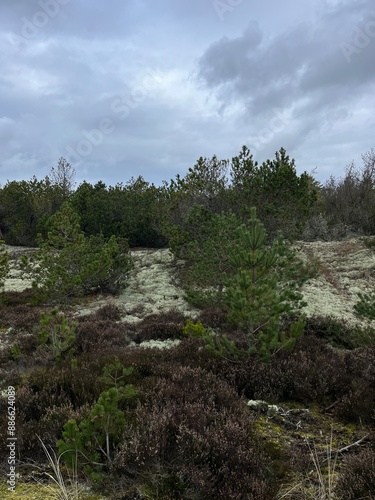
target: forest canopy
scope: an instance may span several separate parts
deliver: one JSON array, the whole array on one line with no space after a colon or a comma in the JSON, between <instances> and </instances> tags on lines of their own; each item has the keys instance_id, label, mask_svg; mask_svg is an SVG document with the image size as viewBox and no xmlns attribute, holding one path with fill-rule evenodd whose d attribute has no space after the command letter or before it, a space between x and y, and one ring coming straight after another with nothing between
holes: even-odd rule
<instances>
[{"instance_id":1,"label":"forest canopy","mask_svg":"<svg viewBox=\"0 0 375 500\"><path fill-rule=\"evenodd\" d=\"M363 155L363 164L360 168L350 163L343 178L330 177L323 185L307 172L298 175L295 162L282 147L273 158L258 164L247 147L243 146L238 155L229 160L200 157L194 166L189 168L185 176L176 175L174 179L156 186L140 176L108 187L102 180L92 184L85 181L75 188L75 171L72 165L63 158L59 159L57 164L45 178L40 180L33 176L30 180L10 181L0 187L0 234L8 245L37 246L38 234L47 235L49 218L61 208L64 202L69 201L80 221L80 226L85 236L101 235L107 240L113 235L127 239L130 247L170 247L178 252L191 238L196 229L197 207L202 218L222 214L233 214L246 224L252 207L256 207L257 213L271 240L280 229L287 239L328 240L359 234L369 235L375 233L375 153L373 149Z\"/></svg>"}]
</instances>

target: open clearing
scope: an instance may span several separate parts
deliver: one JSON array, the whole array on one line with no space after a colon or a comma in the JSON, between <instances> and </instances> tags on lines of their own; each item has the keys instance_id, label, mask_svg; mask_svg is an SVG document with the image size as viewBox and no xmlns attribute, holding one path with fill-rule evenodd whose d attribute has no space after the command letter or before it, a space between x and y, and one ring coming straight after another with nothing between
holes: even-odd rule
<instances>
[{"instance_id":1,"label":"open clearing","mask_svg":"<svg viewBox=\"0 0 375 500\"><path fill-rule=\"evenodd\" d=\"M373 252L365 246L363 238L356 238L338 242L297 242L295 246L299 251L299 255L307 262L318 260L320 275L305 284L302 290L307 304L305 311L308 316L319 315L343 318L352 323L358 323L353 308L358 299L357 292L369 292L375 289L375 260ZM136 322L150 314L171 310L177 310L194 317L198 312L185 301L183 291L179 286L175 270L182 263L175 260L168 249L136 249L131 252L134 265L129 277L129 285L120 295L113 297L104 296L86 300L79 308L79 314L86 314L110 302L121 307L124 312L124 320L128 322ZM22 280L19 268L19 261L22 254L34 251L20 247L7 247L12 260L11 273L5 284L5 290L21 291L31 284Z\"/></svg>"}]
</instances>

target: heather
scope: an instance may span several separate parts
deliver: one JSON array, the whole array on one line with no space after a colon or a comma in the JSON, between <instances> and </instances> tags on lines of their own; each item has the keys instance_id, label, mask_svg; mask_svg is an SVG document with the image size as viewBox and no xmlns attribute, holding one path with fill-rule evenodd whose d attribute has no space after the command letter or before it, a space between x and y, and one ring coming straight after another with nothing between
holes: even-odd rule
<instances>
[{"instance_id":1,"label":"heather","mask_svg":"<svg viewBox=\"0 0 375 500\"><path fill-rule=\"evenodd\" d=\"M368 214L374 210L374 189L369 162L362 169L348 168L345 180L332 179L323 187L307 174L297 175L294 162L281 149L273 159L257 165L245 147L231 162L202 158L184 176L159 189L140 179L108 189L106 185L53 186L45 180L27 185L51 211L27 226L23 211L12 210L11 200L19 185L14 181L1 188L0 224L6 243L0 247L0 331L1 415L7 414L6 391L9 386L16 388L17 468L20 493L31 481L49 485L54 473L45 451L57 458L59 470L68 483L85 488L81 498L146 499L257 499L374 498L375 340L373 313L374 273L374 228ZM4 442L7 436L6 419L0 420L0 433ZM2 464L6 464L7 448L2 446ZM288 185L288 202L280 192ZM347 205L356 202L356 217ZM58 168L68 170L72 167L62 161Z\"/></svg>"}]
</instances>

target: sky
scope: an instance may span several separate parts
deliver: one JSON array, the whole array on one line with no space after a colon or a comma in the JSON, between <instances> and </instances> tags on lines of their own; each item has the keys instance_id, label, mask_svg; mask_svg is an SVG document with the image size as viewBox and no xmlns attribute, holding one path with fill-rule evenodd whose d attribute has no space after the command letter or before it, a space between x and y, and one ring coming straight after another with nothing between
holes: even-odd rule
<instances>
[{"instance_id":1,"label":"sky","mask_svg":"<svg viewBox=\"0 0 375 500\"><path fill-rule=\"evenodd\" d=\"M0 0L0 186L11 180L44 178L63 156L76 170L76 183L104 181L108 186L126 182L141 175L147 181L158 185L186 172L200 157L230 159L247 144L258 163L271 159L282 146L295 161L298 174L306 171L322 182L345 175L345 169L353 160L359 168L362 164L361 156L375 146L375 0L192 0Z\"/></svg>"}]
</instances>

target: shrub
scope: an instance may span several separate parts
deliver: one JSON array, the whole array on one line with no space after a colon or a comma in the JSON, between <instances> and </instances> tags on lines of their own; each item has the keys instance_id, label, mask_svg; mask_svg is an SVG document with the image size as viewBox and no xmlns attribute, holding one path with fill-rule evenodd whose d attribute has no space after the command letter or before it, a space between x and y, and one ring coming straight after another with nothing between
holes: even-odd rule
<instances>
[{"instance_id":1,"label":"shrub","mask_svg":"<svg viewBox=\"0 0 375 500\"><path fill-rule=\"evenodd\" d=\"M367 318L371 320L375 320L375 292L366 294L364 293L358 293L359 301L355 304L354 309L357 315Z\"/></svg>"},{"instance_id":2,"label":"shrub","mask_svg":"<svg viewBox=\"0 0 375 500\"><path fill-rule=\"evenodd\" d=\"M149 315L136 325L134 329L135 330L134 339L137 343L150 340L162 340L183 338L182 328L186 320L185 316L181 313L177 311L170 311L162 313Z\"/></svg>"},{"instance_id":3,"label":"shrub","mask_svg":"<svg viewBox=\"0 0 375 500\"><path fill-rule=\"evenodd\" d=\"M32 332L34 328L36 323L38 323L42 309L37 307L30 307L29 305L21 304L16 304L11 301L6 305L0 305L0 325L6 327L12 327L16 329L21 329L25 331Z\"/></svg>"},{"instance_id":4,"label":"shrub","mask_svg":"<svg viewBox=\"0 0 375 500\"><path fill-rule=\"evenodd\" d=\"M6 251L4 246L4 242L0 239L0 293L4 284L5 278L6 278L9 272L9 255Z\"/></svg>"},{"instance_id":5,"label":"shrub","mask_svg":"<svg viewBox=\"0 0 375 500\"><path fill-rule=\"evenodd\" d=\"M108 320L117 321L121 320L122 315L122 311L121 308L115 305L110 303L103 306L96 311L96 317L100 319L101 320Z\"/></svg>"},{"instance_id":6,"label":"shrub","mask_svg":"<svg viewBox=\"0 0 375 500\"><path fill-rule=\"evenodd\" d=\"M346 366L345 368L346 376L350 378L345 393L338 403L335 407L335 413L345 420L373 424L375 419L375 347L364 347L351 352L346 357Z\"/></svg>"},{"instance_id":7,"label":"shrub","mask_svg":"<svg viewBox=\"0 0 375 500\"><path fill-rule=\"evenodd\" d=\"M227 325L226 324L227 312L223 308L217 307L208 307L203 309L199 315L196 319L202 323L206 327L215 328L219 328Z\"/></svg>"},{"instance_id":8,"label":"shrub","mask_svg":"<svg viewBox=\"0 0 375 500\"><path fill-rule=\"evenodd\" d=\"M124 412L118 407L120 401L126 397L134 397L136 391L128 392L126 396L124 392L114 387L102 392L97 401L88 414L81 422L71 419L64 425L63 438L57 442L59 453L67 465L72 468L78 463L79 468L83 467L86 473L90 474L95 479L101 478L101 468L96 472L99 460L102 465L111 461L115 446L118 444L125 425L125 419Z\"/></svg>"},{"instance_id":9,"label":"shrub","mask_svg":"<svg viewBox=\"0 0 375 500\"><path fill-rule=\"evenodd\" d=\"M157 379L148 388L124 432L122 444L112 464L115 476L133 478L133 492L135 480L137 490L154 498L180 498L233 499L241 498L245 491L248 499L271 499L275 490L275 481L269 462L253 432L252 420L246 407L237 397L236 393L222 380L202 369L180 368L165 370L165 377Z\"/></svg>"},{"instance_id":10,"label":"shrub","mask_svg":"<svg viewBox=\"0 0 375 500\"><path fill-rule=\"evenodd\" d=\"M99 291L116 292L125 286L127 274L130 269L130 258L128 254L129 249L126 240L119 241L113 236L106 242L101 235L86 238L80 229L78 216L67 202L60 210L50 218L48 235L46 239L38 237L39 249L35 255L35 262L31 263L26 256L23 257L22 264L23 269L33 280L33 286L39 300L55 304L68 303L72 298L93 293Z\"/></svg>"},{"instance_id":11,"label":"shrub","mask_svg":"<svg viewBox=\"0 0 375 500\"><path fill-rule=\"evenodd\" d=\"M375 498L374 494L375 490L375 450L370 448L368 449L363 449L358 453L345 459L339 475L335 492L342 498L349 500L356 500L361 498L371 499Z\"/></svg>"},{"instance_id":12,"label":"shrub","mask_svg":"<svg viewBox=\"0 0 375 500\"><path fill-rule=\"evenodd\" d=\"M76 336L75 330L78 323L68 321L63 313L59 312L59 310L55 308L48 313L42 313L37 331L38 335L38 344L41 349L42 350L49 353L54 361L59 361L64 354L67 353L72 354Z\"/></svg>"},{"instance_id":13,"label":"shrub","mask_svg":"<svg viewBox=\"0 0 375 500\"><path fill-rule=\"evenodd\" d=\"M305 319L305 335L311 335L327 340L333 347L348 349L352 349L366 345L370 345L374 343L375 335L374 329L370 327L362 327L358 325L353 325L349 323L344 319L340 319L333 317L314 316Z\"/></svg>"},{"instance_id":14,"label":"shrub","mask_svg":"<svg viewBox=\"0 0 375 500\"><path fill-rule=\"evenodd\" d=\"M346 237L350 233L356 233L370 235L375 233L375 213L374 194L375 172L374 167L375 151L371 150L363 156L363 166L359 168L355 166L353 162L347 167L345 177L340 179L332 177L325 184L321 190L325 210L331 227L342 226L342 232L341 237ZM336 234L336 239L340 235Z\"/></svg>"},{"instance_id":15,"label":"shrub","mask_svg":"<svg viewBox=\"0 0 375 500\"><path fill-rule=\"evenodd\" d=\"M260 352L264 358L268 358L274 351L284 347L292 347L297 337L303 333L303 323L296 323L295 327L291 326L289 334L283 331L281 327L282 316L296 312L303 306L302 296L297 290L302 281L303 266L279 235L270 247L265 245L267 235L263 225L256 217L256 210L252 209L248 227L242 225L238 230L242 248L234 248L230 255L233 267L238 270L232 279L228 280L226 292L226 303L229 309L228 319L248 337L250 351Z\"/></svg>"},{"instance_id":16,"label":"shrub","mask_svg":"<svg viewBox=\"0 0 375 500\"><path fill-rule=\"evenodd\" d=\"M322 340L308 336L299 338L293 351L285 350L279 351L272 359L270 363L264 363L258 358L251 357L239 365L234 365L227 374L235 381L238 392L250 399L260 399L276 403L280 401L295 401L307 404L312 402L316 404L328 405L341 397L347 392L350 381L350 374L348 374L344 355L337 353Z\"/></svg>"},{"instance_id":17,"label":"shrub","mask_svg":"<svg viewBox=\"0 0 375 500\"><path fill-rule=\"evenodd\" d=\"M95 353L101 356L106 353L115 352L118 354L119 350L124 349L128 342L127 329L127 325L110 320L97 319L96 314L79 317L78 320L76 342L76 348L78 353L85 353L91 356Z\"/></svg>"}]
</instances>

